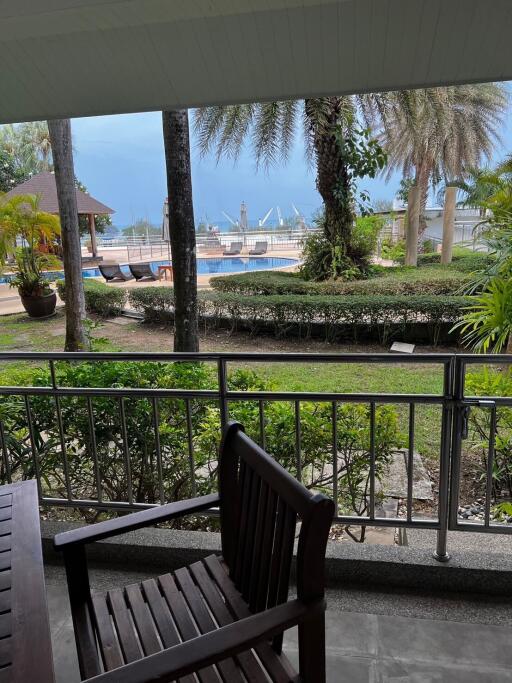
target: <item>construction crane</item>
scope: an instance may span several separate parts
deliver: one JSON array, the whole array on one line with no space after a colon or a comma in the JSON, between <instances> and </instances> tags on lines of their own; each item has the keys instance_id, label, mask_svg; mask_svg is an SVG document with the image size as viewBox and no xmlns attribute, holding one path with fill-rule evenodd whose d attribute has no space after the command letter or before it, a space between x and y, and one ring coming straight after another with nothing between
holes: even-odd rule
<instances>
[{"instance_id":1,"label":"construction crane","mask_svg":"<svg viewBox=\"0 0 512 683\"><path fill-rule=\"evenodd\" d=\"M281 211L279 206L277 206L278 222L279 227L283 227L284 223L284 221L282 217Z\"/></svg>"},{"instance_id":2,"label":"construction crane","mask_svg":"<svg viewBox=\"0 0 512 683\"><path fill-rule=\"evenodd\" d=\"M295 205L292 202L292 207L295 213L297 218L297 222L299 229L300 229L304 231L307 229L304 218Z\"/></svg>"},{"instance_id":3,"label":"construction crane","mask_svg":"<svg viewBox=\"0 0 512 683\"><path fill-rule=\"evenodd\" d=\"M258 221L259 227L264 227L265 224L268 218L269 218L273 211L273 207L271 208L270 208L263 218Z\"/></svg>"},{"instance_id":4,"label":"construction crane","mask_svg":"<svg viewBox=\"0 0 512 683\"><path fill-rule=\"evenodd\" d=\"M223 211L221 212L223 215L234 227L239 228L239 223L232 218L229 214Z\"/></svg>"}]
</instances>

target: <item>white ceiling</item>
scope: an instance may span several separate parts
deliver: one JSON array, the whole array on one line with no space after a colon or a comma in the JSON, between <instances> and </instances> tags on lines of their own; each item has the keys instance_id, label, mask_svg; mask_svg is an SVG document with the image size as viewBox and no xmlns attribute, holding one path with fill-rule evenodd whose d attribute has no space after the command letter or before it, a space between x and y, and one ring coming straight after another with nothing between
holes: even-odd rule
<instances>
[{"instance_id":1,"label":"white ceiling","mask_svg":"<svg viewBox=\"0 0 512 683\"><path fill-rule=\"evenodd\" d=\"M443 84L512 79L512 0L0 0L0 122L138 111L226 103L396 89Z\"/></svg>"}]
</instances>

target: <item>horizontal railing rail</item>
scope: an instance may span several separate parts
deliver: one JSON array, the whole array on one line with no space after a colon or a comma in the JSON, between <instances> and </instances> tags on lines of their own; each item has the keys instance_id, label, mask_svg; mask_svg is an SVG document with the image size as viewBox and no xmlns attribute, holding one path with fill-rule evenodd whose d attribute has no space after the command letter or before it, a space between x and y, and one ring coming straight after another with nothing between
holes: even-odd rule
<instances>
[{"instance_id":1,"label":"horizontal railing rail","mask_svg":"<svg viewBox=\"0 0 512 683\"><path fill-rule=\"evenodd\" d=\"M1 352L1 365L18 360L44 368L35 385L0 386L4 405L0 412L0 475L5 483L19 477L36 477L42 505L112 510L142 509L215 488L216 449L221 429L232 416L246 415L246 429L268 450L282 459L299 480L334 497L337 522L346 526L400 527L437 530L437 559L447 559L447 529L511 533L512 526L491 520L494 490L492 481L497 428L496 411L512 408L512 396L474 397L463 393L467 367L493 363L505 367L512 359L508 356L477 356L465 354L416 354L198 353L117 353ZM386 365L401 373L433 365L438 366L440 393L410 393L354 391L288 391L236 387L227 370L274 364ZM123 386L121 380L107 386L67 385L65 369L85 363L97 368L99 364L125 362L166 364L201 363L212 367L205 387L182 386ZM483 523L459 520L458 513L463 464L462 449L467 409L485 406L491 411ZM426 511L415 504L418 411L431 408L433 412L432 435L438 437L436 496ZM401 501L393 513L383 509L385 469L393 459L403 468L405 491L386 497ZM401 447L388 447L379 431L383 429L381 410L393 406L405 437ZM273 420L283 420L282 435L288 450L281 448ZM346 436L344 419L357 421L357 435ZM357 471L359 489L346 484ZM284 414L271 412L274 404L286 406ZM318 416L310 411L311 405L322 409ZM341 414L359 405L358 413Z\"/></svg>"}]
</instances>

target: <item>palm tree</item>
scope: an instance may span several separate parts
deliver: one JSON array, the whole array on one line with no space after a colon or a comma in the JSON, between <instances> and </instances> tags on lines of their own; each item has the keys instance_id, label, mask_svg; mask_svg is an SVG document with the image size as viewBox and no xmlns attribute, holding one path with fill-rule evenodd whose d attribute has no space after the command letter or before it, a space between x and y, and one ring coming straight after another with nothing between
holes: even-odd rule
<instances>
[{"instance_id":1,"label":"palm tree","mask_svg":"<svg viewBox=\"0 0 512 683\"><path fill-rule=\"evenodd\" d=\"M69 119L47 121L51 142L61 224L61 232L66 294L66 328L65 351L82 351L90 346L86 335L84 322L86 318L85 300L82 276L82 261L75 184L75 179L71 135L71 124Z\"/></svg>"},{"instance_id":2,"label":"palm tree","mask_svg":"<svg viewBox=\"0 0 512 683\"><path fill-rule=\"evenodd\" d=\"M163 134L165 151L169 205L169 234L174 274L175 320L174 351L199 351L198 326L196 246L194 213L193 208L188 115L187 109L162 112Z\"/></svg>"},{"instance_id":3,"label":"palm tree","mask_svg":"<svg viewBox=\"0 0 512 683\"><path fill-rule=\"evenodd\" d=\"M35 253L41 240L51 241L61 233L59 218L40 210L40 196L27 194L25 195L17 195L8 199L4 196L0 196L0 266L7 257L13 254L16 248L17 238L22 237L27 246L30 254Z\"/></svg>"},{"instance_id":4,"label":"palm tree","mask_svg":"<svg viewBox=\"0 0 512 683\"><path fill-rule=\"evenodd\" d=\"M340 246L348 258L352 256L351 234L354 220L354 208L349 196L350 170L344 155L343 140L349 138L357 128L359 115L367 124L376 110L375 96L354 97L344 96L311 99L210 107L199 109L195 111L195 131L198 137L200 151L204 155L214 148L218 160L223 156L230 156L236 160L247 138L251 138L257 165L263 164L266 168L279 162L286 163L298 129L302 130L305 147L306 159L316 164L316 185L324 204L326 236L331 244Z\"/></svg>"},{"instance_id":5,"label":"palm tree","mask_svg":"<svg viewBox=\"0 0 512 683\"><path fill-rule=\"evenodd\" d=\"M430 183L436 184L443 178L450 184L464 176L468 169L476 166L483 157L490 157L494 145L499 139L498 131L507 105L507 94L503 85L496 83L487 83L399 92L383 100L384 106L381 112L381 139L389 154L388 176L399 168L405 176L413 178L413 187L418 187L419 197L414 214L408 216L408 221L413 230L418 226L419 238L427 225L423 221L420 225L420 216L425 207ZM415 256L409 252L406 262L415 266ZM448 193L449 201L453 199L453 193Z\"/></svg>"}]
</instances>

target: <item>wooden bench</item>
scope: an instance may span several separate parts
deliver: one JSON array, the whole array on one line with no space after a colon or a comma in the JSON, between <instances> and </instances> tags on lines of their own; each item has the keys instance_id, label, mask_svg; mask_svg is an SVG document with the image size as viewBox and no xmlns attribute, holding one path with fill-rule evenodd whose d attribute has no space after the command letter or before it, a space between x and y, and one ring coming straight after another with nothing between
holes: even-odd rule
<instances>
[{"instance_id":1,"label":"wooden bench","mask_svg":"<svg viewBox=\"0 0 512 683\"><path fill-rule=\"evenodd\" d=\"M41 543L37 487L35 481L27 481L0 487L0 683L54 683L54 676L50 632L46 598Z\"/></svg>"},{"instance_id":2,"label":"wooden bench","mask_svg":"<svg viewBox=\"0 0 512 683\"><path fill-rule=\"evenodd\" d=\"M182 683L247 683L289 682L320 683L325 682L324 555L335 505L327 497L309 491L244 434L240 425L232 422L226 429L220 451L219 476L219 494L169 504L60 534L55 539L55 548L64 551L70 597L82 679L94 678L94 683L152 683L178 680ZM200 562L153 579L103 592L90 592L85 551L86 544L146 526L216 507L220 508L222 557L212 555ZM283 632L296 624L299 632L299 677L282 651ZM289 581L297 519L301 519L297 555L297 599L288 600Z\"/></svg>"}]
</instances>

